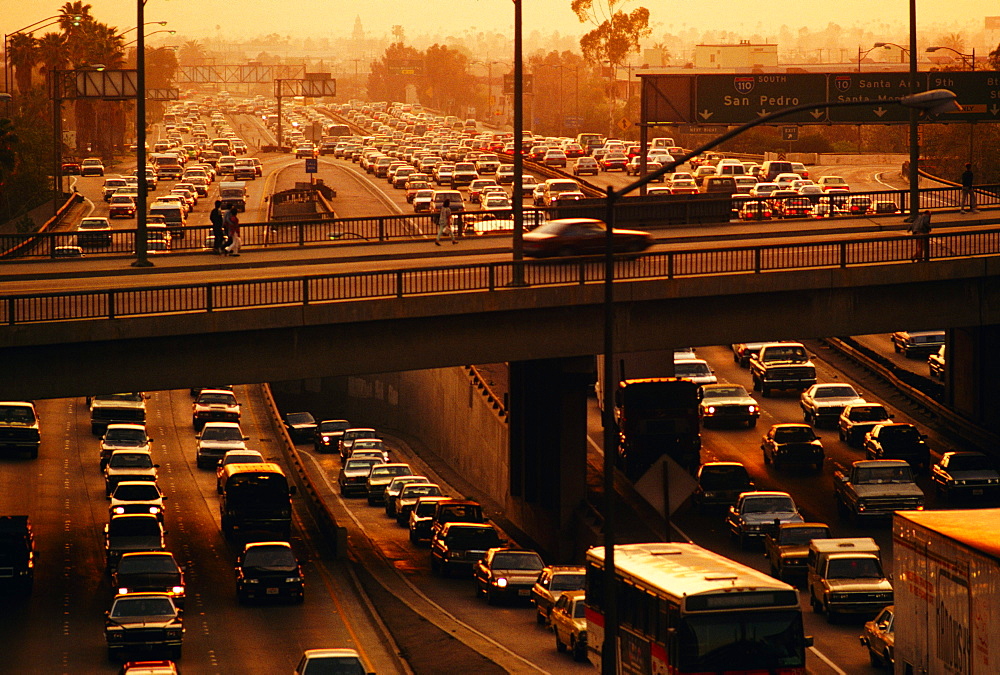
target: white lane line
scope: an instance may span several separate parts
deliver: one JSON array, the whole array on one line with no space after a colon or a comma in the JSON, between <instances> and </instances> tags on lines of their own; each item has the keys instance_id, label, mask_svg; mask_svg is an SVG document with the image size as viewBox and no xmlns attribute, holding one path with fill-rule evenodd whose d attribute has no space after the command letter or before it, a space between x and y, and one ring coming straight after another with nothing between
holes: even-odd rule
<instances>
[{"instance_id":1,"label":"white lane line","mask_svg":"<svg viewBox=\"0 0 1000 675\"><path fill-rule=\"evenodd\" d=\"M809 647L809 651L816 655L821 660L832 670L838 675L847 675L846 671L845 671L840 668L830 659L815 647Z\"/></svg>"},{"instance_id":2,"label":"white lane line","mask_svg":"<svg viewBox=\"0 0 1000 675\"><path fill-rule=\"evenodd\" d=\"M547 672L517 653L461 620L428 597L409 580L390 564L386 561L379 548L368 534L366 529L338 493L339 489L335 490L327 474L313 454L307 451L300 453L309 459L331 492L348 513L350 517L369 540L372 546L372 550L387 564L390 572L409 587L412 592L449 619L510 656L532 669L543 673ZM397 600L402 602L419 615L421 611L404 598L396 595ZM387 588L383 585L386 591L392 593L392 589ZM377 580L378 576L372 575Z\"/></svg>"}]
</instances>

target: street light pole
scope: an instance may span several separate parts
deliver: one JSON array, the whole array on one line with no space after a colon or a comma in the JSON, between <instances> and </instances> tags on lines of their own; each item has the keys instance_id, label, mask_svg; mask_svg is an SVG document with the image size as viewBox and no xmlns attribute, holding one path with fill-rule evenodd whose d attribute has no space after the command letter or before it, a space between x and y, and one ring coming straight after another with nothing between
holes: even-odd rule
<instances>
[{"instance_id":1,"label":"street light pole","mask_svg":"<svg viewBox=\"0 0 1000 675\"><path fill-rule=\"evenodd\" d=\"M152 267L153 263L149 260L147 246L147 209L148 189L146 177L146 109L145 46L145 32L141 28L137 31L136 62L137 66L136 89L136 152L138 184L137 207L136 211L137 223L135 245L137 258L131 265L137 267ZM145 0L137 0L137 27L145 27L144 8Z\"/></svg>"},{"instance_id":2,"label":"street light pole","mask_svg":"<svg viewBox=\"0 0 1000 675\"><path fill-rule=\"evenodd\" d=\"M523 156L522 142L523 132L523 72L522 49L522 0L513 0L514 8L514 62L513 67L514 142L513 153L514 180L513 217L514 225L512 245L512 285L524 285L523 252Z\"/></svg>"},{"instance_id":3,"label":"street light pole","mask_svg":"<svg viewBox=\"0 0 1000 675\"><path fill-rule=\"evenodd\" d=\"M915 219L919 211L919 159L920 155L919 138L919 111L913 107L909 114L909 195L910 203L909 218L911 222ZM909 0L909 92L911 96L917 93L917 42L916 19L916 0Z\"/></svg>"}]
</instances>

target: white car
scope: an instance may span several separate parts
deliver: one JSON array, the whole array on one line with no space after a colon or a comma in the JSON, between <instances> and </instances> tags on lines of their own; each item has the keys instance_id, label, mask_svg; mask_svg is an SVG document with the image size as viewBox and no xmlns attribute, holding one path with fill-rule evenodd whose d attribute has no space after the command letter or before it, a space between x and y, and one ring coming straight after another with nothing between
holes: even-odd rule
<instances>
[{"instance_id":1,"label":"white car","mask_svg":"<svg viewBox=\"0 0 1000 675\"><path fill-rule=\"evenodd\" d=\"M221 422L215 421L205 423L200 433L195 436L198 440L196 459L197 467L203 468L216 466L219 460L223 458L227 452L238 450L247 450L245 441L249 440L243 433L238 423L234 422Z\"/></svg>"},{"instance_id":2,"label":"white car","mask_svg":"<svg viewBox=\"0 0 1000 675\"><path fill-rule=\"evenodd\" d=\"M674 362L674 371L676 377L687 379L692 381L699 385L706 384L717 384L717 378L714 372L706 361L701 359L676 359Z\"/></svg>"}]
</instances>

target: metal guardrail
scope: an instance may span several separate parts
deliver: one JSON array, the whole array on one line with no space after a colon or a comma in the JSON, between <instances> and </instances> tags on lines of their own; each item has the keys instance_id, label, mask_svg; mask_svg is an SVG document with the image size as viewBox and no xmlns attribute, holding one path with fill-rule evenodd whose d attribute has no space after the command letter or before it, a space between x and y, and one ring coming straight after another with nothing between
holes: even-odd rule
<instances>
[{"instance_id":1,"label":"metal guardrail","mask_svg":"<svg viewBox=\"0 0 1000 675\"><path fill-rule=\"evenodd\" d=\"M383 242L432 236L436 231L436 214L422 213L319 220L296 220L240 224L244 248L327 246L342 241L366 240ZM714 199L701 195L670 195L653 197L626 197L616 203L616 227L663 227L696 223L727 222L717 214L731 214L733 205L746 197ZM117 229L110 232L91 234L76 232L50 232L0 235L0 254L0 258L55 258L58 247L80 245L87 254L134 256L135 229ZM604 217L604 201L586 200L548 209L527 206L525 221L528 227L535 219L527 214L540 213L545 217ZM174 233L168 250L175 252L209 251L208 237L211 231L209 226L191 226L170 230ZM850 193L833 193L827 196L836 204L846 204L848 197L867 197L873 202L892 202L903 212L907 211L908 192L903 189ZM961 187L922 189L920 209L956 208L961 202ZM1000 185L984 185L977 188L979 208L1000 206ZM467 230L474 230L477 222L495 219L495 215L479 211L467 211L460 216ZM845 213L844 217L856 217L869 214Z\"/></svg>"},{"instance_id":2,"label":"metal guardrail","mask_svg":"<svg viewBox=\"0 0 1000 675\"><path fill-rule=\"evenodd\" d=\"M282 278L22 295L0 295L0 322L9 325L191 313L410 297L457 292L519 292L512 284L520 265L524 281L531 287L571 286L602 283L604 269L602 256L553 260L492 263L303 276ZM910 263L917 244L908 235L872 239L681 250L617 256L616 281L632 281L718 275L757 274L798 269L844 268L855 266ZM935 234L930 239L929 260L939 260L1000 255L1000 228L978 231Z\"/></svg>"}]
</instances>

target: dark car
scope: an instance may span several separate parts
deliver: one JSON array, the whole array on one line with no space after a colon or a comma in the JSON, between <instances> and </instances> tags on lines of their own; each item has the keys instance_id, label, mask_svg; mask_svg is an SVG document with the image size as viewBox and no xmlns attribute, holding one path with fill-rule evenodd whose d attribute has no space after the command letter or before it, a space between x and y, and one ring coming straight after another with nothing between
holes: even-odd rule
<instances>
[{"instance_id":1,"label":"dark car","mask_svg":"<svg viewBox=\"0 0 1000 675\"><path fill-rule=\"evenodd\" d=\"M492 548L473 566L473 573L477 594L486 598L488 604L492 604L500 598L529 600L532 587L545 565L540 555L534 551L505 548Z\"/></svg>"},{"instance_id":2,"label":"dark car","mask_svg":"<svg viewBox=\"0 0 1000 675\"><path fill-rule=\"evenodd\" d=\"M955 501L961 498L973 499L979 501L995 501L1000 495L1000 473L992 460L985 453L970 451L945 452L941 460L931 468L931 480L937 494L942 496L948 501Z\"/></svg>"},{"instance_id":3,"label":"dark car","mask_svg":"<svg viewBox=\"0 0 1000 675\"><path fill-rule=\"evenodd\" d=\"M838 420L838 429L840 439L853 446L862 446L865 435L877 425L891 422L892 416L883 405L862 401L857 403L847 405Z\"/></svg>"},{"instance_id":4,"label":"dark car","mask_svg":"<svg viewBox=\"0 0 1000 675\"><path fill-rule=\"evenodd\" d=\"M129 552L122 556L112 576L112 587L120 594L140 592L158 592L167 594L173 599L175 606L183 608L185 599L185 586L183 570L177 563L172 553L165 551Z\"/></svg>"},{"instance_id":5,"label":"dark car","mask_svg":"<svg viewBox=\"0 0 1000 675\"><path fill-rule=\"evenodd\" d=\"M945 332L940 330L930 331L897 331L891 335L895 353L902 353L906 358L920 357L925 358L937 352L945 342Z\"/></svg>"},{"instance_id":6,"label":"dark car","mask_svg":"<svg viewBox=\"0 0 1000 675\"><path fill-rule=\"evenodd\" d=\"M286 413L283 418L284 425L293 443L298 443L312 441L317 424L311 413L307 412L295 412L293 413Z\"/></svg>"},{"instance_id":7,"label":"dark car","mask_svg":"<svg viewBox=\"0 0 1000 675\"><path fill-rule=\"evenodd\" d=\"M735 503L740 494L754 490L754 485L744 465L738 462L719 461L703 463L699 468L697 475L697 484L693 497L694 502L699 509L704 511L712 507L727 507Z\"/></svg>"},{"instance_id":8,"label":"dark car","mask_svg":"<svg viewBox=\"0 0 1000 675\"><path fill-rule=\"evenodd\" d=\"M926 442L927 436L921 433L914 425L907 423L884 423L876 426L865 436L864 447L867 459L902 459L907 461L916 472L926 472L929 467L929 450Z\"/></svg>"},{"instance_id":9,"label":"dark car","mask_svg":"<svg viewBox=\"0 0 1000 675\"><path fill-rule=\"evenodd\" d=\"M451 499L445 496L429 496L419 498L410 511L408 518L409 540L414 544L430 540L432 535L431 527L438 503Z\"/></svg>"},{"instance_id":10,"label":"dark car","mask_svg":"<svg viewBox=\"0 0 1000 675\"><path fill-rule=\"evenodd\" d=\"M313 441L315 452L324 453L335 451L339 448L339 441L344 431L351 426L347 420L323 420L317 424L314 433Z\"/></svg>"},{"instance_id":11,"label":"dark car","mask_svg":"<svg viewBox=\"0 0 1000 675\"><path fill-rule=\"evenodd\" d=\"M237 559L235 567L236 575L236 588L238 600L242 603L252 600L277 599L288 599L301 603L304 599L304 586L302 570L290 545L284 541L249 542Z\"/></svg>"},{"instance_id":12,"label":"dark car","mask_svg":"<svg viewBox=\"0 0 1000 675\"><path fill-rule=\"evenodd\" d=\"M822 469L824 454L822 443L816 435L812 427L806 424L789 423L773 425L762 439L761 447L765 464L772 464L776 467L793 464L813 466L818 472Z\"/></svg>"},{"instance_id":13,"label":"dark car","mask_svg":"<svg viewBox=\"0 0 1000 675\"><path fill-rule=\"evenodd\" d=\"M706 428L712 425L743 425L750 428L755 426L760 414L760 407L742 386L726 384L705 384L699 388L699 414L703 424Z\"/></svg>"},{"instance_id":14,"label":"dark car","mask_svg":"<svg viewBox=\"0 0 1000 675\"><path fill-rule=\"evenodd\" d=\"M352 494L367 496L367 480L373 466L385 463L380 458L366 457L365 458L349 459L345 461L339 472L338 481L341 495L346 496Z\"/></svg>"},{"instance_id":15,"label":"dark car","mask_svg":"<svg viewBox=\"0 0 1000 675\"><path fill-rule=\"evenodd\" d=\"M181 612L168 593L121 593L114 598L110 611L106 612L105 633L109 660L118 660L124 653L141 652L145 653L158 652L168 653L174 660L180 657L184 630Z\"/></svg>"},{"instance_id":16,"label":"dark car","mask_svg":"<svg viewBox=\"0 0 1000 675\"><path fill-rule=\"evenodd\" d=\"M566 256L605 253L607 240L607 229L605 223L597 219L585 218L566 218L552 220L523 235L523 243L524 255L531 257ZM614 252L640 252L649 248L654 242L649 232L615 228L612 232L613 248Z\"/></svg>"},{"instance_id":17,"label":"dark car","mask_svg":"<svg viewBox=\"0 0 1000 675\"><path fill-rule=\"evenodd\" d=\"M471 571L472 567L489 549L505 545L498 532L491 524L462 522L450 522L434 535L431 541L431 572L447 577L454 571Z\"/></svg>"}]
</instances>

